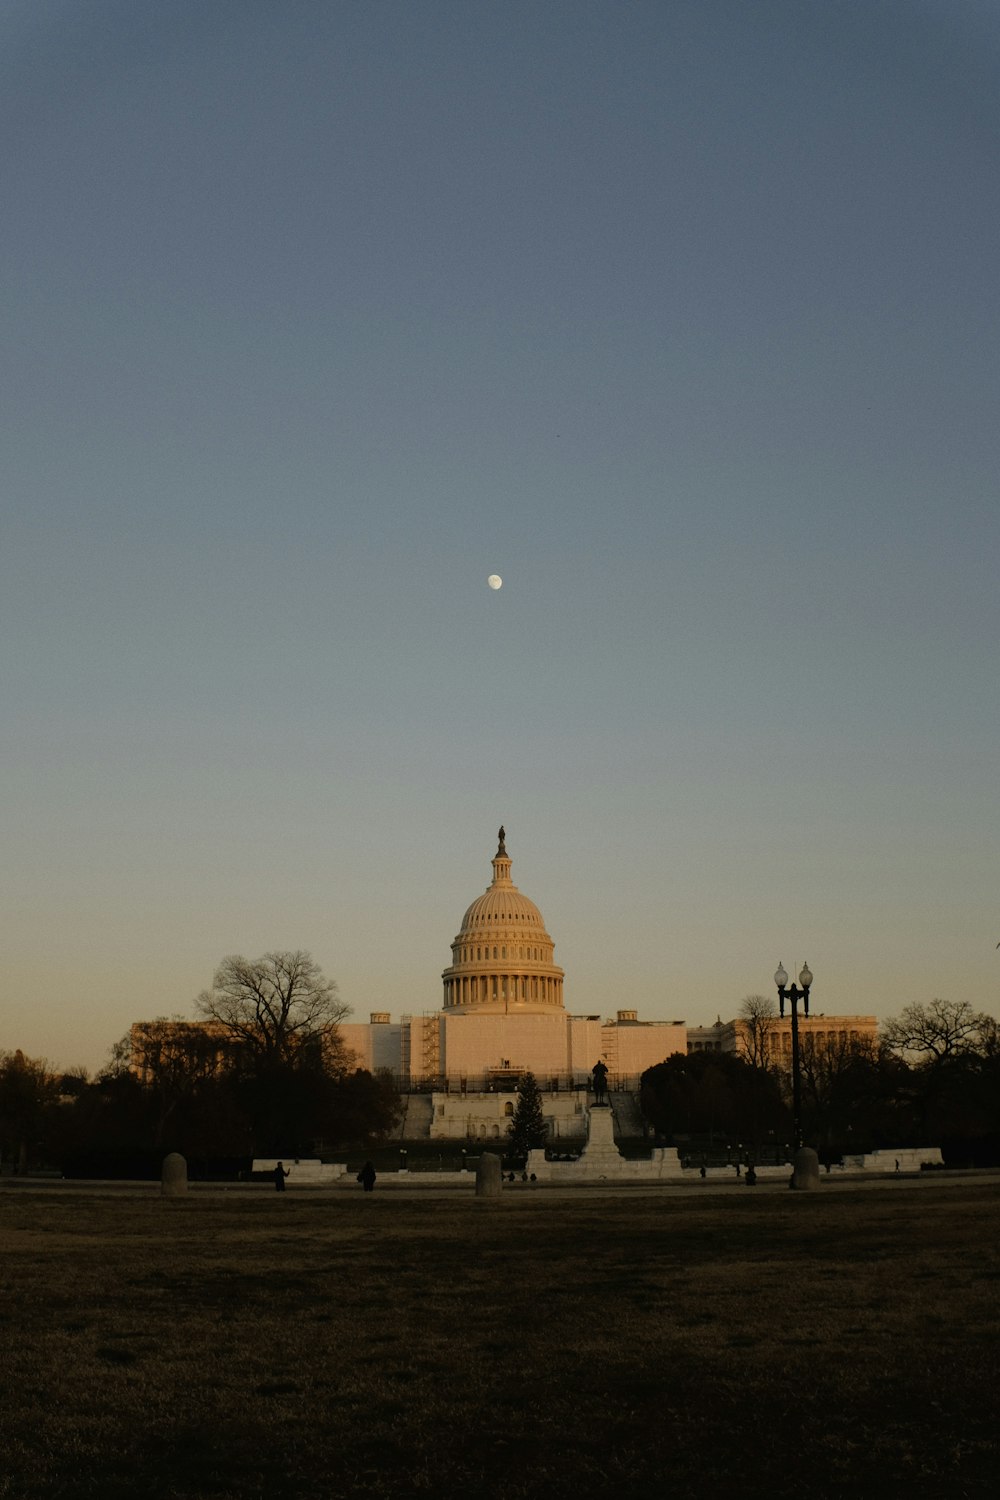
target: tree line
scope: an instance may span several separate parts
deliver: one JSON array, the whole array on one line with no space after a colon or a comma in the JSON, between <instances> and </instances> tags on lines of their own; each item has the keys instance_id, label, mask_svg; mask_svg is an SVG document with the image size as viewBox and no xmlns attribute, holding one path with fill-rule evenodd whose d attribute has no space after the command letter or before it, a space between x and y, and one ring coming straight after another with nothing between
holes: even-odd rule
<instances>
[{"instance_id":1,"label":"tree line","mask_svg":"<svg viewBox=\"0 0 1000 1500\"><path fill-rule=\"evenodd\" d=\"M22 1170L41 1163L69 1175L148 1175L168 1151L180 1151L196 1171L227 1173L261 1155L305 1156L383 1138L399 1117L399 1096L393 1080L357 1068L344 1046L338 1026L348 1013L336 989L306 952L273 952L253 961L234 955L219 965L210 988L197 997L198 1022L163 1018L135 1025L112 1049L108 1064L92 1079L82 1072L58 1074L20 1052L0 1053L0 1166Z\"/></svg>"},{"instance_id":2,"label":"tree line","mask_svg":"<svg viewBox=\"0 0 1000 1500\"><path fill-rule=\"evenodd\" d=\"M385 1139L399 1118L400 1100L393 1080L355 1067L338 1031L348 1009L307 952L276 952L251 961L239 956L226 958L196 1003L199 1020L163 1019L137 1025L114 1046L108 1064L92 1079L82 1072L57 1074L19 1051L0 1053L0 1169L47 1165L68 1175L146 1175L168 1151L181 1151L197 1171L227 1173L256 1156L306 1156ZM939 1146L954 1164L1000 1164L1000 1024L965 1002L911 1005L883 1024L879 1038L802 1039L801 1064L804 1136L826 1160L896 1146ZM750 995L741 1006L743 1054L704 1052L673 1055L642 1075L642 1112L656 1138L693 1157L740 1148L745 1159L781 1159L792 1138L789 1073L775 1063L768 1038L777 1021L769 998ZM544 1142L544 1123L536 1081L524 1079L510 1133L515 1155Z\"/></svg>"},{"instance_id":3,"label":"tree line","mask_svg":"<svg viewBox=\"0 0 1000 1500\"><path fill-rule=\"evenodd\" d=\"M900 1146L941 1146L946 1161L958 1165L1000 1164L1000 1024L967 1003L935 999L927 1005L913 1004L883 1024L878 1039L828 1036L821 1044L807 1034L801 1038L800 1061L804 1139L826 1160ZM750 996L742 1003L743 1053L703 1052L673 1056L643 1073L640 1096L644 1114L658 1138L695 1158L739 1148L746 1160L782 1159L792 1139L791 1076L786 1066L775 1064L768 1038L778 1019L767 997Z\"/></svg>"}]
</instances>

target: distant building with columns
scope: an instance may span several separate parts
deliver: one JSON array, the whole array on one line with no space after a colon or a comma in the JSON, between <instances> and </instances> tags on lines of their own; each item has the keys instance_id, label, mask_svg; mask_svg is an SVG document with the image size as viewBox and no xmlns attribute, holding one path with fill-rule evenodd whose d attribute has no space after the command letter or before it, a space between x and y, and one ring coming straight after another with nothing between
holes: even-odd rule
<instances>
[{"instance_id":1,"label":"distant building with columns","mask_svg":"<svg viewBox=\"0 0 1000 1500\"><path fill-rule=\"evenodd\" d=\"M710 1027L687 1027L687 1052L718 1052L736 1054L752 1060L755 1052L773 1068L791 1069L792 1037L790 1016L780 1017L776 1015L757 1023L756 1029L741 1017L724 1023L720 1019ZM878 1019L872 1015L826 1015L821 1013L797 1018L800 1048L802 1053L822 1050L832 1052L877 1043Z\"/></svg>"}]
</instances>

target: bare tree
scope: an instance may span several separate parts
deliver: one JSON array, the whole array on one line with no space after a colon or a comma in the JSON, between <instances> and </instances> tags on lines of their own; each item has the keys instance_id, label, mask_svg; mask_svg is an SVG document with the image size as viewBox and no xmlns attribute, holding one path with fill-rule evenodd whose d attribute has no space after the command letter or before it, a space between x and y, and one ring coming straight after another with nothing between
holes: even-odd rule
<instances>
[{"instance_id":1,"label":"bare tree","mask_svg":"<svg viewBox=\"0 0 1000 1500\"><path fill-rule=\"evenodd\" d=\"M1000 1021L991 1016L985 1015L980 1018L981 1023L979 1038L979 1050L982 1056L992 1058L1000 1056Z\"/></svg>"},{"instance_id":2,"label":"bare tree","mask_svg":"<svg viewBox=\"0 0 1000 1500\"><path fill-rule=\"evenodd\" d=\"M800 1064L803 1092L806 1101L819 1117L825 1116L831 1109L844 1078L860 1064L875 1068L879 1057L879 1045L869 1036L849 1037L845 1034L830 1032L821 1040L809 1032L802 1037L800 1047Z\"/></svg>"},{"instance_id":3,"label":"bare tree","mask_svg":"<svg viewBox=\"0 0 1000 1500\"><path fill-rule=\"evenodd\" d=\"M307 952L271 952L252 962L239 955L227 957L216 971L211 990L201 992L196 1005L202 1015L224 1028L231 1038L249 1050L259 1066L299 1061L307 1050L315 1049L327 1066L340 1064L344 1053L337 1028L350 1009L339 999L335 982L327 979Z\"/></svg>"},{"instance_id":4,"label":"bare tree","mask_svg":"<svg viewBox=\"0 0 1000 1500\"><path fill-rule=\"evenodd\" d=\"M124 1048L128 1048L128 1067L143 1084L165 1085L171 1089L176 1083L188 1086L204 1078L216 1077L225 1070L228 1052L233 1045L229 1034L216 1022L195 1022L175 1016L171 1018L159 1017L152 1021L134 1023L126 1037L112 1049L112 1064Z\"/></svg>"},{"instance_id":5,"label":"bare tree","mask_svg":"<svg viewBox=\"0 0 1000 1500\"><path fill-rule=\"evenodd\" d=\"M741 1028L743 1055L746 1061L756 1069L767 1070L771 1064L770 1040L777 1020L775 1003L770 997L759 994L745 996L739 1008L739 1019L743 1024Z\"/></svg>"},{"instance_id":6,"label":"bare tree","mask_svg":"<svg viewBox=\"0 0 1000 1500\"><path fill-rule=\"evenodd\" d=\"M984 1013L975 1011L967 1001L950 1002L935 998L928 1005L912 1004L904 1008L900 1016L887 1020L882 1026L882 1039L891 1050L899 1054L922 1054L933 1060L988 1049L996 1034L996 1021Z\"/></svg>"},{"instance_id":7,"label":"bare tree","mask_svg":"<svg viewBox=\"0 0 1000 1500\"><path fill-rule=\"evenodd\" d=\"M160 1146L175 1115L183 1112L204 1085L221 1077L230 1061L234 1045L232 1038L218 1023L201 1023L161 1017L150 1022L135 1022L128 1034L112 1051L112 1065L126 1046L128 1050L128 1069L148 1092L156 1107L154 1142Z\"/></svg>"}]
</instances>

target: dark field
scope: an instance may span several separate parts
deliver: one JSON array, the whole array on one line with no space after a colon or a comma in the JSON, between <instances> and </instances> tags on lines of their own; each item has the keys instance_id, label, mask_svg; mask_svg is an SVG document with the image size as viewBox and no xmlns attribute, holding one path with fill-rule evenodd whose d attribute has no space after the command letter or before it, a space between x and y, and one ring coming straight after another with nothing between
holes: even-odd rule
<instances>
[{"instance_id":1,"label":"dark field","mask_svg":"<svg viewBox=\"0 0 1000 1500\"><path fill-rule=\"evenodd\" d=\"M494 1206L465 1195L192 1194L183 1200L23 1190L0 1192L0 1495L7 1497L295 1497L388 1496L564 1497L872 1496L974 1497L995 1492L1000 1306L1000 1184L788 1194L563 1196L514 1192Z\"/></svg>"}]
</instances>

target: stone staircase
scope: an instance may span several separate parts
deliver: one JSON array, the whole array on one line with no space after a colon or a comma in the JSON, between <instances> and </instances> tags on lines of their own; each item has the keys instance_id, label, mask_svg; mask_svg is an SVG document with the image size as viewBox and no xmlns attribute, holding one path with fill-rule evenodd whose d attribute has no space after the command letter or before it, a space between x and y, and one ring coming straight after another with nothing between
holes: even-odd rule
<instances>
[{"instance_id":1,"label":"stone staircase","mask_svg":"<svg viewBox=\"0 0 1000 1500\"><path fill-rule=\"evenodd\" d=\"M637 1095L626 1091L611 1090L609 1094L614 1120L614 1134L617 1139L643 1137L643 1122Z\"/></svg>"},{"instance_id":2,"label":"stone staircase","mask_svg":"<svg viewBox=\"0 0 1000 1500\"><path fill-rule=\"evenodd\" d=\"M433 1102L430 1094L411 1093L403 1096L404 1109L396 1134L398 1140L426 1140L430 1138L433 1115Z\"/></svg>"}]
</instances>

